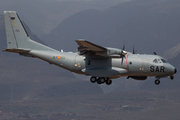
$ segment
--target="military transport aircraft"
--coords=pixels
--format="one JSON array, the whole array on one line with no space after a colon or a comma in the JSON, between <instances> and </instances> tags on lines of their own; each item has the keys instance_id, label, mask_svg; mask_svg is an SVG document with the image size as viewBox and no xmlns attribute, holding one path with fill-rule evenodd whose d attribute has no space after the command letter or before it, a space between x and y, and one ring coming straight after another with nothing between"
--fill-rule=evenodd
<instances>
[{"instance_id":1,"label":"military transport aircraft","mask_svg":"<svg viewBox=\"0 0 180 120\"><path fill-rule=\"evenodd\" d=\"M89 76L93 76L89 79L93 83L97 82L99 84L105 83L109 86L112 82L111 78L112 79L120 77L127 76L127 78L132 78L138 80L145 80L149 77L154 76L156 77L155 83L157 86L160 82L160 78L164 78L168 77L172 79L174 78L174 74L178 71L172 65L168 63L161 57L155 54L153 55L135 54L134 49L132 53L128 52L123 49L119 49L106 47L102 47L98 45L92 43L85 40L76 40L76 42L79 46L78 48L78 52L68 52L58 51L49 47L36 42L31 40L22 23L18 15L15 11L4 11L7 42L7 48L2 51L18 53L23 56L32 57L38 58L68 70L75 73L82 74Z\"/></svg>"}]
</instances>

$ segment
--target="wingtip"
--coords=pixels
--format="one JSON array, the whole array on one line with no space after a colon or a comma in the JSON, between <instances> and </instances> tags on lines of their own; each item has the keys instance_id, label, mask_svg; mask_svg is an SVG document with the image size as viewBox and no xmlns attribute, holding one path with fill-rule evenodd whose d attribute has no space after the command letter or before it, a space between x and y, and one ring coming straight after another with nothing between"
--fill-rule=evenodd
<instances>
[{"instance_id":1,"label":"wingtip","mask_svg":"<svg viewBox=\"0 0 180 120\"><path fill-rule=\"evenodd\" d=\"M77 41L87 41L84 39L76 39L78 40L74 40Z\"/></svg>"}]
</instances>

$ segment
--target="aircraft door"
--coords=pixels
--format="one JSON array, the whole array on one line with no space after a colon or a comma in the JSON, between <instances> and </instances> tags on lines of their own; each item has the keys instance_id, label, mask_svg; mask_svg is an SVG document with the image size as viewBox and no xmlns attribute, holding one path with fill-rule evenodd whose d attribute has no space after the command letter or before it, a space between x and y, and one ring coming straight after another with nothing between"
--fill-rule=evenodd
<instances>
[{"instance_id":1,"label":"aircraft door","mask_svg":"<svg viewBox=\"0 0 180 120\"><path fill-rule=\"evenodd\" d=\"M74 64L75 70L81 70L83 67L83 56L77 55L76 54Z\"/></svg>"},{"instance_id":2,"label":"aircraft door","mask_svg":"<svg viewBox=\"0 0 180 120\"><path fill-rule=\"evenodd\" d=\"M144 72L148 72L149 70L149 61L142 61L142 71Z\"/></svg>"}]
</instances>

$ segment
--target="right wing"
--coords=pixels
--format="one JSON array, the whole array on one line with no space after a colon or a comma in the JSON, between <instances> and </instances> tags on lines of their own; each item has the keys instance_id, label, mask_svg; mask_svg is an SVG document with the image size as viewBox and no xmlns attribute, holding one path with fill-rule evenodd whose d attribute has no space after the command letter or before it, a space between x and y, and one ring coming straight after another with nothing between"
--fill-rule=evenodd
<instances>
[{"instance_id":1,"label":"right wing","mask_svg":"<svg viewBox=\"0 0 180 120\"><path fill-rule=\"evenodd\" d=\"M123 50L118 49L114 48L108 48L102 47L98 45L97 45L85 40L76 40L76 43L79 45L78 50L80 55L85 55L83 54L88 55L95 55L103 57L114 58L120 58L128 53L124 53Z\"/></svg>"},{"instance_id":2,"label":"right wing","mask_svg":"<svg viewBox=\"0 0 180 120\"><path fill-rule=\"evenodd\" d=\"M107 49L103 47L97 45L85 40L76 40L76 43L79 45L78 50L81 51L85 51L83 50L90 51L98 52L102 51L106 51Z\"/></svg>"},{"instance_id":3,"label":"right wing","mask_svg":"<svg viewBox=\"0 0 180 120\"><path fill-rule=\"evenodd\" d=\"M102 56L98 53L106 53L107 51L107 49L98 45L97 45L85 40L76 40L76 43L79 45L78 50L80 55L85 55L83 54L90 55L99 55Z\"/></svg>"}]
</instances>

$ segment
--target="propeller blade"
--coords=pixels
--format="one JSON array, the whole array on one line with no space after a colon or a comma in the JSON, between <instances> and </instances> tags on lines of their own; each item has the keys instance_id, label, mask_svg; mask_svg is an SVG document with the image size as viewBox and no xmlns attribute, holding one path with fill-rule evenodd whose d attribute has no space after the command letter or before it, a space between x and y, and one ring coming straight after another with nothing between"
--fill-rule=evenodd
<instances>
[{"instance_id":1,"label":"propeller blade","mask_svg":"<svg viewBox=\"0 0 180 120\"><path fill-rule=\"evenodd\" d=\"M123 55L124 56L128 53L124 53L125 48L125 44L124 43L123 48L121 51L121 57Z\"/></svg>"},{"instance_id":2,"label":"propeller blade","mask_svg":"<svg viewBox=\"0 0 180 120\"><path fill-rule=\"evenodd\" d=\"M123 58L125 57L122 57L121 66L123 63Z\"/></svg>"},{"instance_id":3,"label":"propeller blade","mask_svg":"<svg viewBox=\"0 0 180 120\"><path fill-rule=\"evenodd\" d=\"M125 43L123 46L123 50L125 50Z\"/></svg>"},{"instance_id":4,"label":"propeller blade","mask_svg":"<svg viewBox=\"0 0 180 120\"><path fill-rule=\"evenodd\" d=\"M125 48L125 44L124 43L123 48L121 51L121 56L122 60L121 61L121 66L123 63L124 58L127 53L124 53Z\"/></svg>"}]
</instances>

